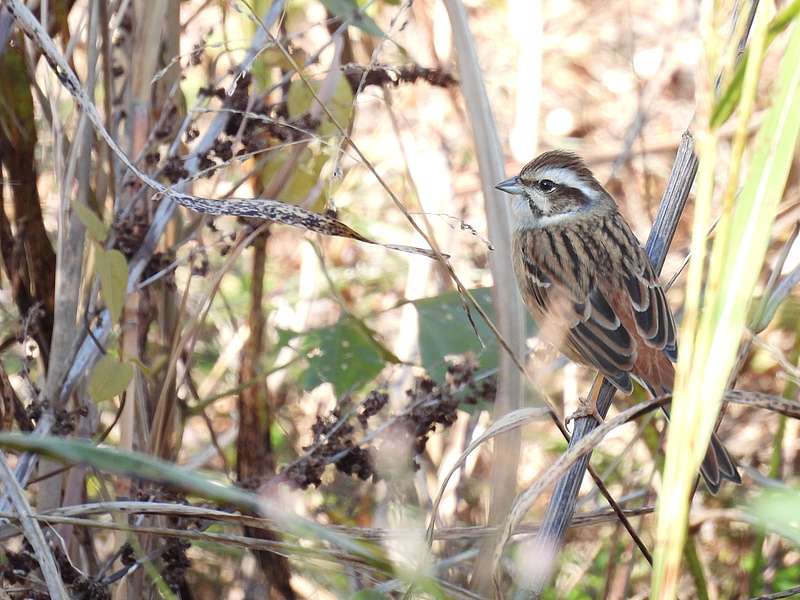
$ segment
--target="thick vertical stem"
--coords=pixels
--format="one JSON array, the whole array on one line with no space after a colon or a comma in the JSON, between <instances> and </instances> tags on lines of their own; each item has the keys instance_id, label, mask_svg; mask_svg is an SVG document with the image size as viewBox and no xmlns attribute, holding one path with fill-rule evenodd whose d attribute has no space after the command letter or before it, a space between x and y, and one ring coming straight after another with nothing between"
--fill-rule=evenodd
<instances>
[{"instance_id":1,"label":"thick vertical stem","mask_svg":"<svg viewBox=\"0 0 800 600\"><path fill-rule=\"evenodd\" d=\"M494 283L493 300L497 315L496 322L499 332L507 341L515 355L521 359L525 345L525 312L518 292L511 262L511 224L508 205L493 186L504 177L504 163L498 134L481 74L474 41L469 28L465 7L460 0L444 0L453 30L463 94L472 128L474 144L478 158L489 233L496 250L490 254L489 261ZM492 497L488 518L490 525L504 521L516 493L520 446L520 431L515 430L497 438L494 443L494 459L491 478ZM507 352L501 351L499 356L498 387L493 416L494 420L522 406L524 390L523 375ZM495 539L487 536L476 564L473 579L473 588L484 594L491 588L491 551L486 551L494 547Z\"/></svg>"},{"instance_id":2,"label":"thick vertical stem","mask_svg":"<svg viewBox=\"0 0 800 600\"><path fill-rule=\"evenodd\" d=\"M238 396L239 432L237 442L237 480L248 488L274 474L275 463L272 453L270 434L271 419L269 397L265 379L258 376L260 360L265 352L265 333L266 317L263 307L263 283L266 269L267 247L269 232L265 231L254 240L248 321L250 333L242 353L239 377L241 384L259 379L257 383L245 386ZM269 586L287 600L293 600L296 596L290 584L290 573L288 561L285 557L271 552L257 551L256 555ZM276 540L278 535L268 530L245 527L245 535L268 540Z\"/></svg>"}]
</instances>

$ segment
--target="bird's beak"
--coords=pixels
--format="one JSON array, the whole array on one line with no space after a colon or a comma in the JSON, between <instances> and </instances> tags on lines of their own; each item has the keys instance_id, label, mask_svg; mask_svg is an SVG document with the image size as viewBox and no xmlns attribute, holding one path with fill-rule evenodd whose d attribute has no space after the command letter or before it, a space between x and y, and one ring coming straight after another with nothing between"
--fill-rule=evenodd
<instances>
[{"instance_id":1,"label":"bird's beak","mask_svg":"<svg viewBox=\"0 0 800 600\"><path fill-rule=\"evenodd\" d=\"M523 187L520 181L518 176L514 176L499 183L494 187L497 189L504 192L511 194L523 194Z\"/></svg>"}]
</instances>

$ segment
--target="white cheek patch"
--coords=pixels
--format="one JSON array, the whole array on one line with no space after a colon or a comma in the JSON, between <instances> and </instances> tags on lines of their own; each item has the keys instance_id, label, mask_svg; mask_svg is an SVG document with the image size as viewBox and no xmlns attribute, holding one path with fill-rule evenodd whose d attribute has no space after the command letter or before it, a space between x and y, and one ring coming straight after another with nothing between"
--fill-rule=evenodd
<instances>
[{"instance_id":1,"label":"white cheek patch","mask_svg":"<svg viewBox=\"0 0 800 600\"><path fill-rule=\"evenodd\" d=\"M547 215L545 212L550 210L550 202L541 198L534 196L533 202L546 214L541 215L535 214L531 209L528 198L522 195L513 195L511 204L513 219L513 226L516 231L530 229L543 228L564 223L574 218L577 213L576 211Z\"/></svg>"},{"instance_id":2,"label":"white cheek patch","mask_svg":"<svg viewBox=\"0 0 800 600\"><path fill-rule=\"evenodd\" d=\"M538 220L531 210L527 197L523 195L513 195L511 203L512 217L513 227L517 230L523 230L537 227Z\"/></svg>"},{"instance_id":3,"label":"white cheek patch","mask_svg":"<svg viewBox=\"0 0 800 600\"><path fill-rule=\"evenodd\" d=\"M536 171L536 177L540 180L545 179L549 179L555 183L580 190L587 198L594 200L598 197L598 192L592 187L584 181L579 178L572 170L556 167L549 167Z\"/></svg>"},{"instance_id":4,"label":"white cheek patch","mask_svg":"<svg viewBox=\"0 0 800 600\"><path fill-rule=\"evenodd\" d=\"M535 188L529 188L528 195L514 195L512 201L513 224L516 231L535 228L544 228L565 223L572 220L583 211L577 210L550 215L552 208L548 194ZM601 194L589 184L577 176L573 170L557 167L547 167L536 171L536 176L538 180L548 179L559 185L576 189L591 201L597 200ZM538 214L531 210L531 202L542 213Z\"/></svg>"},{"instance_id":5,"label":"white cheek patch","mask_svg":"<svg viewBox=\"0 0 800 600\"><path fill-rule=\"evenodd\" d=\"M550 200L547 195L533 188L525 199L532 203L544 214L550 213L552 209L552 205Z\"/></svg>"}]
</instances>

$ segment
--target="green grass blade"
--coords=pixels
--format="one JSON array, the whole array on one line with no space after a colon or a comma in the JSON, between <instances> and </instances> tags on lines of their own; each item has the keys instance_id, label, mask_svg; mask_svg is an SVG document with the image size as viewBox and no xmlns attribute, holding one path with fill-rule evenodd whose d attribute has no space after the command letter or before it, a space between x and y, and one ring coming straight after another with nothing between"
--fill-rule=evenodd
<instances>
[{"instance_id":1,"label":"green grass blade","mask_svg":"<svg viewBox=\"0 0 800 600\"><path fill-rule=\"evenodd\" d=\"M744 76L750 52L746 51L737 65L733 76L720 97L713 110L711 118L711 129L716 129L728 120L738 105L741 98ZM767 36L767 47L782 32L786 29L791 22L800 15L800 0L795 0L776 15L770 24Z\"/></svg>"},{"instance_id":2,"label":"green grass blade","mask_svg":"<svg viewBox=\"0 0 800 600\"><path fill-rule=\"evenodd\" d=\"M673 405L673 418L668 437L663 489L657 511L657 542L652 591L653 598L675 598L681 554L685 540L689 493L714 425L727 377L735 359L739 341L745 326L748 306L763 263L769 239L770 227L783 192L800 130L800 68L800 27L794 26L782 60L771 107L757 137L745 184L735 203L723 213L712 256L710 279L706 286L704 309L682 331L682 340L688 340L691 351L688 356L681 355ZM698 201L709 201L710 194ZM693 269L701 269L703 265L695 264ZM759 43L755 32L753 44ZM762 28L761 43L765 42Z\"/></svg>"},{"instance_id":3,"label":"green grass blade","mask_svg":"<svg viewBox=\"0 0 800 600\"><path fill-rule=\"evenodd\" d=\"M96 446L89 442L73 439L17 433L0 433L0 447L21 451L33 452L64 463L89 465L103 472L142 479L167 485L224 505L229 505L273 519L280 528L293 535L312 540L324 540L366 559L370 564L392 573L394 569L377 546L358 541L282 509L269 500L257 494L215 481L203 475L148 455L130 451L123 451L104 446Z\"/></svg>"}]
</instances>

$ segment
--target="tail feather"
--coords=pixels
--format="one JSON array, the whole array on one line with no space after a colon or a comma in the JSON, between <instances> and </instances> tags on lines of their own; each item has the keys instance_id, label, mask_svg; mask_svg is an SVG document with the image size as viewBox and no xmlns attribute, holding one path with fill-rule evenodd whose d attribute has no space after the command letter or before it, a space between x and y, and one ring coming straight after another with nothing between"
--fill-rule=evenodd
<instances>
[{"instance_id":1,"label":"tail feather","mask_svg":"<svg viewBox=\"0 0 800 600\"><path fill-rule=\"evenodd\" d=\"M712 435L708 450L701 466L700 472L708 488L713 494L717 493L723 480L728 480L738 484L743 483L733 460L715 433Z\"/></svg>"},{"instance_id":2,"label":"tail feather","mask_svg":"<svg viewBox=\"0 0 800 600\"><path fill-rule=\"evenodd\" d=\"M712 495L717 493L723 480L727 480L740 485L742 481L734 461L715 433L711 437L710 443L700 469L700 473ZM674 378L674 368L671 362L667 359L667 355L659 355L658 368L654 370L658 375L654 383L642 382L653 397L672 393L671 389ZM670 412L667 406L661 408L669 420Z\"/></svg>"},{"instance_id":3,"label":"tail feather","mask_svg":"<svg viewBox=\"0 0 800 600\"><path fill-rule=\"evenodd\" d=\"M715 432L711 438L709 446L700 468L700 473L707 487L712 494L717 494L723 480L727 480L740 485L742 482L734 461ZM670 414L668 408L664 406L663 411L669 420Z\"/></svg>"}]
</instances>

